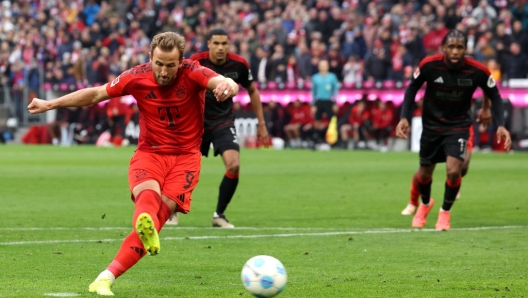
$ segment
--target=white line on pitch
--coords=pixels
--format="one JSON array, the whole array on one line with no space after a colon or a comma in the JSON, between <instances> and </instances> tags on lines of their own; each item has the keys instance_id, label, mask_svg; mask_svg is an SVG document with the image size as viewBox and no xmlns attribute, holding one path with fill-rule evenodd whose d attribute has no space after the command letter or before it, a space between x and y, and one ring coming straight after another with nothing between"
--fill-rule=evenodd
<instances>
[{"instance_id":1,"label":"white line on pitch","mask_svg":"<svg viewBox=\"0 0 528 298\"><path fill-rule=\"evenodd\" d=\"M165 237L160 240L193 240L216 239L227 239L250 238L262 238L285 237L314 236L350 235L365 234L406 233L429 232L439 232L434 229L370 229L372 230L354 231L319 232L313 233L301 233L279 234L246 235L198 236L174 237ZM0 242L0 246L15 245L49 244L62 243L77 243L100 242L111 242L122 241L122 238L116 238L112 239L86 240L51 240L29 241ZM487 230L510 229L518 229L527 228L527 226L497 226L495 227L485 227L463 228L454 228L450 230L454 232L459 231L480 231Z\"/></svg>"},{"instance_id":2,"label":"white line on pitch","mask_svg":"<svg viewBox=\"0 0 528 298\"><path fill-rule=\"evenodd\" d=\"M131 227L56 227L52 228L38 227L28 227L26 228L0 228L0 231L25 231L60 230L85 230L89 231L114 230L131 230ZM264 227L260 228L256 227L236 227L236 230L291 230L293 231L298 230L302 231L329 230L351 230L344 228L307 228L285 227ZM209 227L193 227L173 226L165 225L162 230L220 230L219 228Z\"/></svg>"}]
</instances>

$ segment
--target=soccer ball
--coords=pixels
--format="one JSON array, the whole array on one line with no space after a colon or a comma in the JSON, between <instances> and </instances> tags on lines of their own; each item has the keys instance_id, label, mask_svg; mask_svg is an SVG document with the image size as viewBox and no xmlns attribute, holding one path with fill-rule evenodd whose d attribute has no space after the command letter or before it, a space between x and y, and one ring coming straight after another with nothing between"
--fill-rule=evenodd
<instances>
[{"instance_id":1,"label":"soccer ball","mask_svg":"<svg viewBox=\"0 0 528 298\"><path fill-rule=\"evenodd\" d=\"M277 259L273 257L265 255L261 255L250 258L243 266L241 274L241 278L244 286L250 293L256 297L263 298L273 297L281 292L285 287L287 280L287 276L286 271L282 263Z\"/></svg>"}]
</instances>

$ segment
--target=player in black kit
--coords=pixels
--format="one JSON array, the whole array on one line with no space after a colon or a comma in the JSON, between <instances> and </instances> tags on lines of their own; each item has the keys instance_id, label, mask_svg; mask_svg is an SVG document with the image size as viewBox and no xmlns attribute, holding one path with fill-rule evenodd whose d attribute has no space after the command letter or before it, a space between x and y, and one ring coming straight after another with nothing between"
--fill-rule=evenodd
<instances>
[{"instance_id":1,"label":"player in black kit","mask_svg":"<svg viewBox=\"0 0 528 298\"><path fill-rule=\"evenodd\" d=\"M218 103L212 92L207 90L206 93L204 133L201 148L202 155L207 157L212 142L214 150L214 156L221 155L226 169L225 174L219 188L218 202L213 217L212 223L213 227L230 228L235 228L225 217L224 213L236 190L239 179L240 157L240 147L238 143L234 122L235 118L232 112L233 98ZM228 34L226 30L219 28L209 31L208 42L209 51L193 54L190 59L199 61L202 66L209 68L222 75L232 79L245 88L248 92L253 110L258 120L257 137L267 148L269 140L259 93L253 82L253 78L247 61L241 56L228 52L229 44ZM167 223L177 224L177 215L174 215Z\"/></svg>"},{"instance_id":2,"label":"player in black kit","mask_svg":"<svg viewBox=\"0 0 528 298\"><path fill-rule=\"evenodd\" d=\"M447 33L442 42L442 54L433 55L423 59L414 73L410 83L405 92L400 121L396 128L396 135L407 140L409 131L409 121L412 111L411 106L415 99L417 92L426 81L427 85L425 90L422 117L423 129L420 142L420 165L417 177L422 204L420 204L412 222L413 227L420 228L425 226L427 216L433 206L434 202L430 195L431 191L432 177L436 164L445 162L447 178L445 185L444 199L435 228L439 230L450 230L450 210L455 200L461 184L461 168L465 158L469 134L469 129L473 121L470 112L473 94L478 86L492 102L492 108L497 126L497 136L499 140L504 139L506 151L511 147L511 140L509 132L504 128L503 107L502 100L495 82L487 68L481 63L473 59L465 56L467 38L465 34L458 30L452 30Z\"/></svg>"}]
</instances>

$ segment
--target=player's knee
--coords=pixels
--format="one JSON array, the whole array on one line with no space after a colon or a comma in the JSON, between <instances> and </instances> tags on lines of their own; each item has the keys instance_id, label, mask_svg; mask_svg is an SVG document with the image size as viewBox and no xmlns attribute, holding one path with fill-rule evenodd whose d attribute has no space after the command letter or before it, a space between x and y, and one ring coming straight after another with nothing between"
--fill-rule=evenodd
<instances>
[{"instance_id":1,"label":"player's knee","mask_svg":"<svg viewBox=\"0 0 528 298\"><path fill-rule=\"evenodd\" d=\"M454 183L460 179L461 178L461 174L460 171L452 170L451 171L447 171L447 179L452 182Z\"/></svg>"},{"instance_id":2,"label":"player's knee","mask_svg":"<svg viewBox=\"0 0 528 298\"><path fill-rule=\"evenodd\" d=\"M238 161L234 162L232 162L228 163L226 167L226 171L232 174L238 174L239 172L240 165Z\"/></svg>"}]
</instances>

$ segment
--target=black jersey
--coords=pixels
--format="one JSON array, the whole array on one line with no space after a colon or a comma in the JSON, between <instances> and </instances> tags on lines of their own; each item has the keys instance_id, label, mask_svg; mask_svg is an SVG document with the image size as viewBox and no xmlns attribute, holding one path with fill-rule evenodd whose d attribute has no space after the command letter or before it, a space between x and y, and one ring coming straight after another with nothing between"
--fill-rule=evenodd
<instances>
[{"instance_id":1,"label":"black jersey","mask_svg":"<svg viewBox=\"0 0 528 298\"><path fill-rule=\"evenodd\" d=\"M253 81L253 78L247 61L241 56L232 53L228 53L224 64L220 65L213 64L209 58L209 52L203 52L192 55L189 59L196 60L203 66L213 70L225 77L230 78L247 89ZM207 90L205 98L206 99L205 108L205 129L213 129L224 124L229 124L234 122L234 117L232 110L233 100L230 98L222 102L217 102L217 101L212 91Z\"/></svg>"},{"instance_id":2,"label":"black jersey","mask_svg":"<svg viewBox=\"0 0 528 298\"><path fill-rule=\"evenodd\" d=\"M406 91L402 108L402 118L409 118L411 113L410 105L414 100L417 92L423 84L427 82L423 103L422 120L424 129L440 133L451 133L456 131L469 129L473 121L470 111L474 92L478 86L491 99L493 108L502 109L502 101L494 80L489 71L483 64L472 58L466 56L460 69L453 70L446 67L444 54L436 54L423 59L414 73L411 82ZM503 125L502 116L497 121L498 125Z\"/></svg>"}]
</instances>

